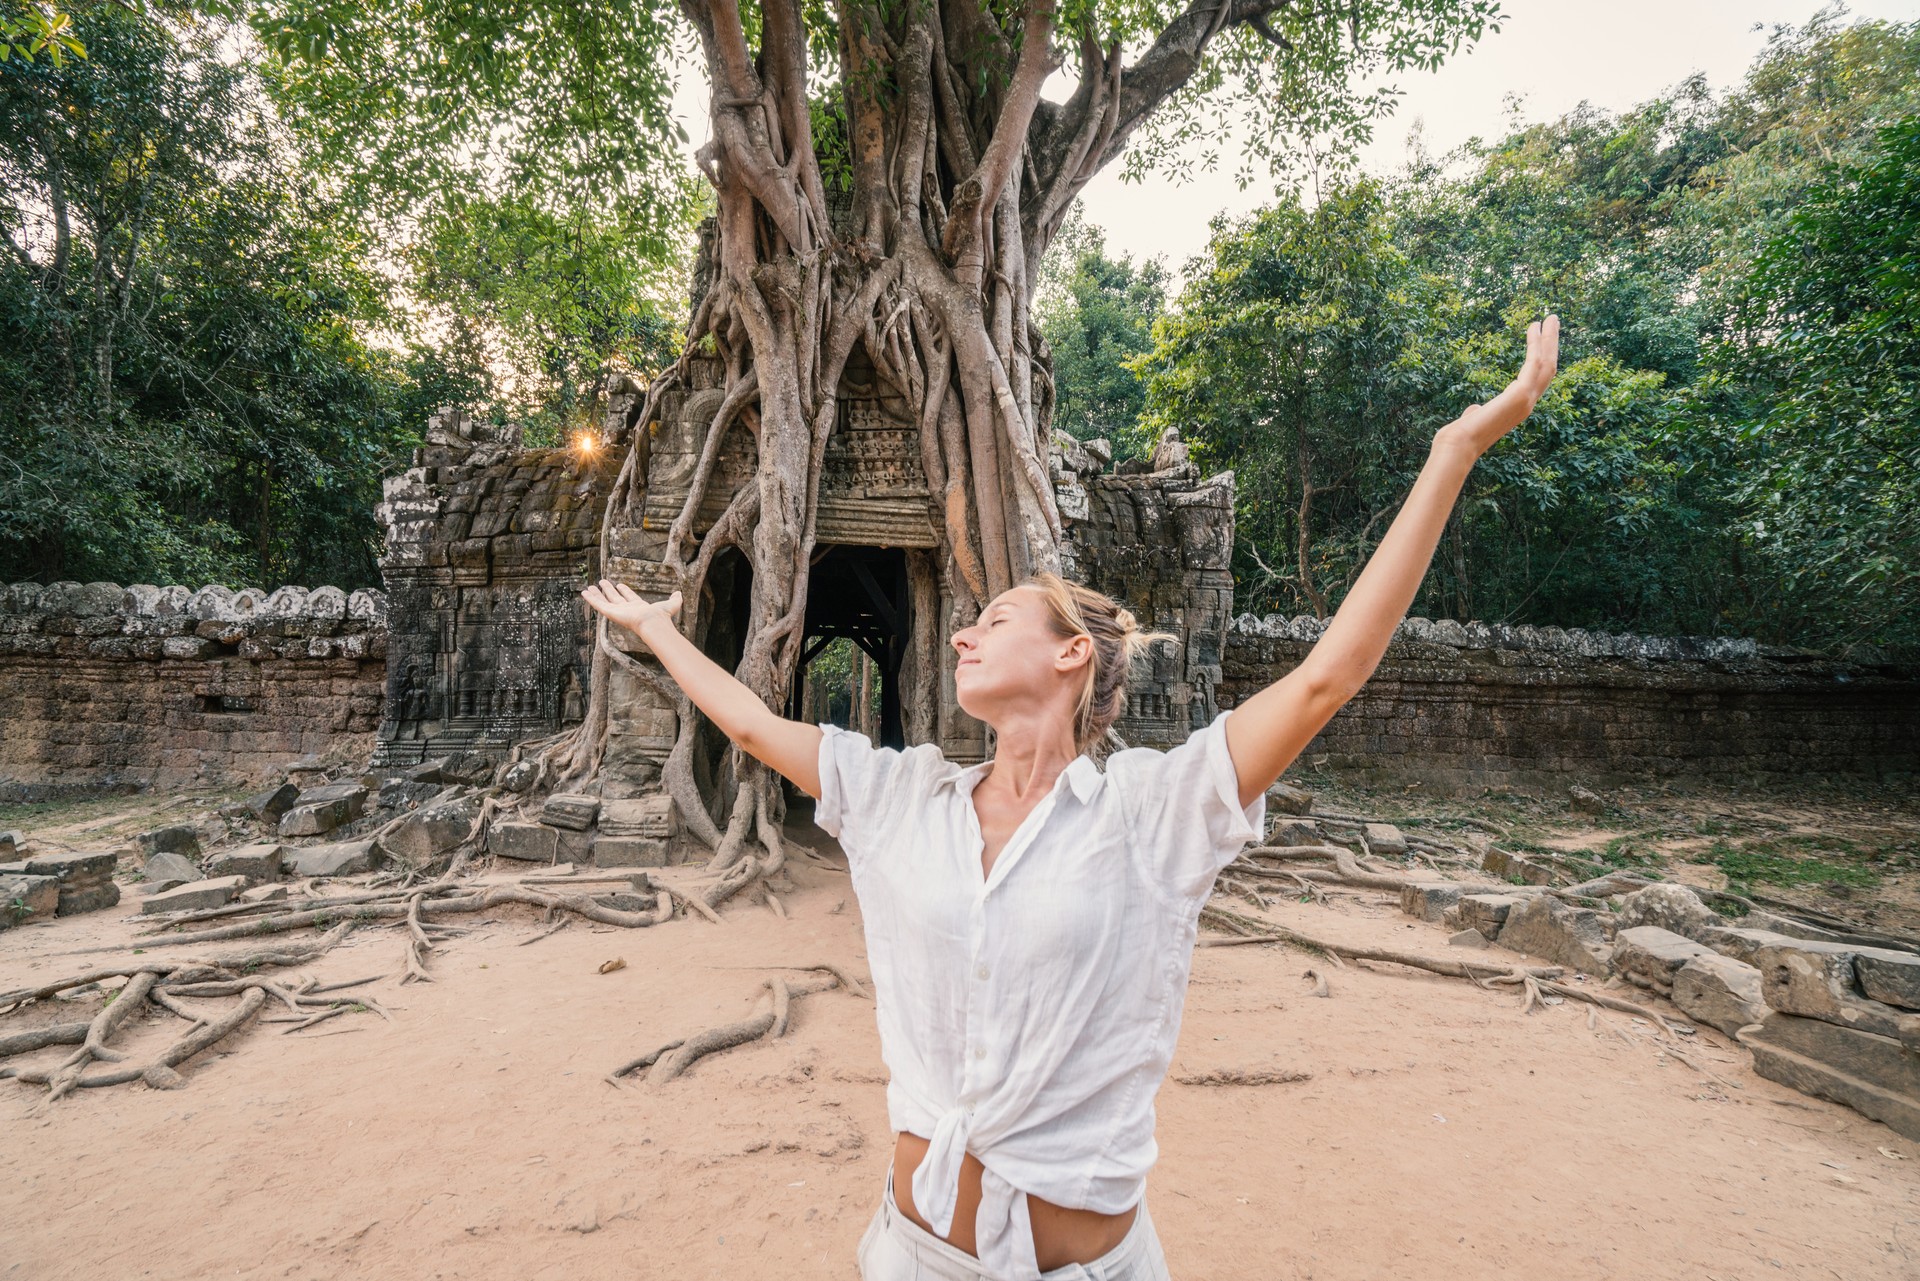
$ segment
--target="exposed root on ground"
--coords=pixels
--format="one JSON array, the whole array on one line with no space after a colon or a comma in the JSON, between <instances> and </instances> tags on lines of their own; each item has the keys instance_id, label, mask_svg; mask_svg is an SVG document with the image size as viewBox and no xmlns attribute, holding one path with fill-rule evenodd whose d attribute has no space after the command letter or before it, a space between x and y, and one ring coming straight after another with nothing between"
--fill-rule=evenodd
<instances>
[{"instance_id":1,"label":"exposed root on ground","mask_svg":"<svg viewBox=\"0 0 1920 1281\"><path fill-rule=\"evenodd\" d=\"M791 967L804 972L822 972L825 977L792 983L777 975L765 981L760 987L771 994L770 1008L745 1019L706 1030L689 1037L673 1040L616 1068L606 1079L613 1084L644 1069L648 1069L648 1084L658 1086L673 1081L702 1057L764 1038L771 1039L784 1035L789 1027L793 1000L839 987L862 999L872 999L862 984L842 968L830 963Z\"/></svg>"},{"instance_id":2,"label":"exposed root on ground","mask_svg":"<svg viewBox=\"0 0 1920 1281\"><path fill-rule=\"evenodd\" d=\"M1312 1080L1312 1072L1277 1069L1217 1069L1206 1073L1175 1075L1173 1079L1179 1084L1203 1087L1255 1086L1296 1083Z\"/></svg>"},{"instance_id":3,"label":"exposed root on ground","mask_svg":"<svg viewBox=\"0 0 1920 1281\"><path fill-rule=\"evenodd\" d=\"M1418 969L1446 977L1516 981L1523 977L1548 980L1559 976L1564 968L1556 966L1523 966L1489 962L1434 958L1396 950L1353 947L1315 938L1279 925L1247 917L1210 904L1201 910L1201 921L1234 936L1201 938L1197 945L1205 947L1283 942L1343 960L1385 963Z\"/></svg>"},{"instance_id":4,"label":"exposed root on ground","mask_svg":"<svg viewBox=\"0 0 1920 1281\"><path fill-rule=\"evenodd\" d=\"M253 1020L271 995L302 1018L295 1030L355 1008L377 1009L370 1000L319 996L369 981L359 980L322 989L311 979L295 989L278 984L254 971L306 964L326 954L351 931L354 922L342 922L309 947L273 949L203 960L153 961L94 970L32 988L0 993L0 1006L11 1012L27 1004L90 988L113 978L127 979L88 1023L66 1023L0 1038L0 1057L9 1057L56 1045L79 1043L81 1049L53 1066L0 1066L0 1077L48 1087L51 1102L78 1088L96 1088L141 1080L153 1088L176 1088L186 1083L177 1068L197 1054L223 1040ZM188 1030L148 1062L88 1076L87 1068L96 1063L123 1063L128 1057L109 1043L131 1020L155 1009L187 1020ZM222 1013L211 1017L182 1002L225 997L239 998Z\"/></svg>"}]
</instances>

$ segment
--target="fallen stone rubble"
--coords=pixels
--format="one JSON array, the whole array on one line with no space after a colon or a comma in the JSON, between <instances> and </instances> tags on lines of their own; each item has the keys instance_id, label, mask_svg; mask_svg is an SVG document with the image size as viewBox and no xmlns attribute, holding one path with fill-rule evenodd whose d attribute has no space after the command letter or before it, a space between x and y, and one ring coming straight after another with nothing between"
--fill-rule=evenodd
<instances>
[{"instance_id":1,"label":"fallen stone rubble","mask_svg":"<svg viewBox=\"0 0 1920 1281\"><path fill-rule=\"evenodd\" d=\"M140 914L152 918L223 908L239 900L254 901L289 879L329 878L434 867L462 849L520 863L630 870L679 864L687 857L687 841L676 808L666 796L602 803L597 796L557 793L498 818L486 797L501 763L491 754L476 752L368 774L306 758L286 767L282 780L198 823L173 822L140 834L128 848L40 854L18 832L0 832L0 928L115 906L121 898L115 874L141 892Z\"/></svg>"},{"instance_id":2,"label":"fallen stone rubble","mask_svg":"<svg viewBox=\"0 0 1920 1281\"><path fill-rule=\"evenodd\" d=\"M1912 1139L1920 1139L1920 947L1869 931L1849 931L1757 909L1738 919L1722 916L1686 885L1653 883L1602 899L1582 897L1581 887L1557 888L1538 863L1524 869L1513 855L1489 849L1482 870L1525 883L1486 885L1440 880L1411 883L1399 892L1402 911L1455 932L1454 943L1491 944L1554 962L1593 977L1623 980L1664 997L1688 1017L1732 1037L1751 1051L1758 1075L1814 1096L1844 1104Z\"/></svg>"}]
</instances>

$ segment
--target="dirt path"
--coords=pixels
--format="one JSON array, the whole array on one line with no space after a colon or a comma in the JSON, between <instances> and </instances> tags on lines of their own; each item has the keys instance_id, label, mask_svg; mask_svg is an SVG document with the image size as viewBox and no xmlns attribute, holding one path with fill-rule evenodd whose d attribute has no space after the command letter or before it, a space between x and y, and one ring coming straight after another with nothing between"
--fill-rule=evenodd
<instances>
[{"instance_id":1,"label":"dirt path","mask_svg":"<svg viewBox=\"0 0 1920 1281\"><path fill-rule=\"evenodd\" d=\"M866 973L857 914L843 873L803 866L784 922L762 907L736 906L721 929L688 920L632 933L575 925L526 948L538 922L518 909L442 949L431 985L372 987L397 1021L355 1014L291 1036L262 1025L188 1066L185 1090L89 1090L48 1107L41 1090L0 1081L0 1221L9 1225L0 1278L297 1278L854 1277L853 1250L882 1186L890 1148L872 1006L840 991L806 998L789 1037L710 1058L671 1087L611 1086L601 1078L621 1061L681 1033L740 1017L767 967L832 959ZM1331 970L1332 998L1315 999L1300 971L1323 961L1276 947L1202 949L1172 1077L1159 1096L1160 1159L1149 1195L1176 1276L1213 1279L1801 1277L1850 1281L1920 1276L1920 1149L1873 1122L1753 1077L1739 1048L1703 1029L1701 1056L1741 1088L1728 1092L1567 1004L1522 1017L1517 996L1401 971ZM0 987L80 969L88 958L52 954L131 937L115 912L0 934ZM1329 908L1281 904L1274 917L1333 939L1444 950L1443 934L1372 901L1347 900ZM391 929L364 929L313 969L326 982L398 970L401 937ZM1176 1079L1224 1068L1306 1071L1307 1081L1259 1087L1198 1087Z\"/></svg>"}]
</instances>

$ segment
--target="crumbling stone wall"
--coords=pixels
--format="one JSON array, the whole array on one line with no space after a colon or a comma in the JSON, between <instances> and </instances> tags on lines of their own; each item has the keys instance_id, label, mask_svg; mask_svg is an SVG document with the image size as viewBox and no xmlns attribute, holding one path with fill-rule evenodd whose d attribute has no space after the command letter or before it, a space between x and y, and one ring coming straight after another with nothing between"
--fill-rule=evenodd
<instances>
[{"instance_id":1,"label":"crumbling stone wall","mask_svg":"<svg viewBox=\"0 0 1920 1281\"><path fill-rule=\"evenodd\" d=\"M493 439L457 412L444 411L429 423L428 445L416 452L411 469L388 480L378 514L387 534L381 568L393 609L384 707L375 764L408 766L427 758L491 748L557 731L583 716L591 662L591 631L578 592L598 571L598 541L606 500L618 465L612 449L519 450Z\"/></svg>"},{"instance_id":2,"label":"crumbling stone wall","mask_svg":"<svg viewBox=\"0 0 1920 1281\"><path fill-rule=\"evenodd\" d=\"M1660 638L1410 618L1403 622L1374 677L1306 748L1301 761L1380 781L1416 781L1444 788L1614 782L1676 776L1744 783L1817 775L1880 777L1920 773L1920 667L1893 663L1874 650L1834 656L1740 639ZM1235 619L1227 635L1220 702L1231 707L1296 667L1325 627L1317 619L1243 616Z\"/></svg>"},{"instance_id":3,"label":"crumbling stone wall","mask_svg":"<svg viewBox=\"0 0 1920 1281\"><path fill-rule=\"evenodd\" d=\"M1182 449L1162 449L1151 471L1116 474L1105 470L1110 459L1105 441L1080 442L1056 432L1052 477L1066 535L1062 547L1062 575L1105 593L1129 608L1145 630L1165 632L1173 638L1156 643L1132 672L1128 699L1115 731L1130 745L1168 749L1207 724L1218 711L1217 691L1223 677L1222 661L1234 595L1230 566L1233 537L1234 477L1230 471L1202 479Z\"/></svg>"},{"instance_id":4,"label":"crumbling stone wall","mask_svg":"<svg viewBox=\"0 0 1920 1281\"><path fill-rule=\"evenodd\" d=\"M381 705L385 668L387 604L380 592L285 586L275 591L66 583L0 585L0 799L29 799L61 792L119 786L187 787L255 777L315 752L370 752Z\"/></svg>"}]
</instances>

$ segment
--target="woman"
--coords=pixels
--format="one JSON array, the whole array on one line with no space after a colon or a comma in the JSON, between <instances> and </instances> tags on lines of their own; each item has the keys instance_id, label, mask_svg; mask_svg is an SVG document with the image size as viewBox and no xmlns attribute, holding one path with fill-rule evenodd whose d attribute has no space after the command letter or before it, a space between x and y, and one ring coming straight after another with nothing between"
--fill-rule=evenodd
<instances>
[{"instance_id":1,"label":"woman","mask_svg":"<svg viewBox=\"0 0 1920 1281\"><path fill-rule=\"evenodd\" d=\"M1528 415L1556 371L1558 318L1529 326L1525 367L1507 390L1437 431L1428 459L1400 512L1319 642L1296 669L1170 751L1119 750L1100 769L1089 755L1120 711L1129 659L1147 642L1129 613L1098 594L1047 575L1003 593L954 638L958 704L995 730L993 759L963 770L930 746L876 750L863 735L782 719L675 630L678 595L653 605L606 581L584 592L590 606L639 635L697 705L738 745L817 799L816 822L842 842L863 911L896 1146L887 1191L858 1251L865 1281L919 1277L1003 1281L1166 1278L1166 1266L1142 1197L1155 1152L1152 1103L1176 1040L1199 914L1218 870L1262 830L1265 791L1372 673L1415 593L1468 472L1483 452Z\"/></svg>"}]
</instances>

